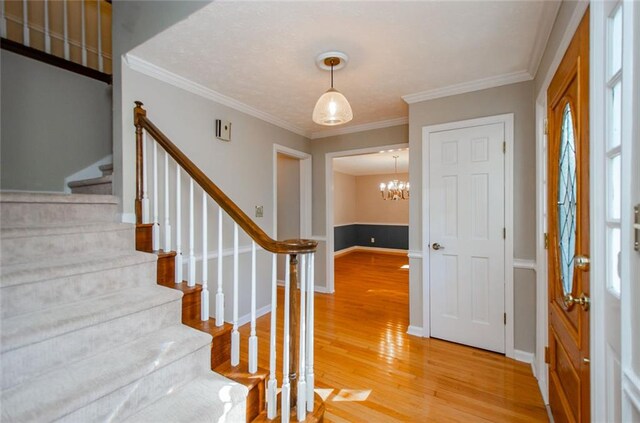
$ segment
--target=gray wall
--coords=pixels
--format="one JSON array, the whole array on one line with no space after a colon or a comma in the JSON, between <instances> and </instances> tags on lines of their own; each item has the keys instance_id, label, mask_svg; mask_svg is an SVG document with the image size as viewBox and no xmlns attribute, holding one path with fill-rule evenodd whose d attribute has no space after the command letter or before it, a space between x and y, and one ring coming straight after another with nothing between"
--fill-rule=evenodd
<instances>
[{"instance_id":1,"label":"gray wall","mask_svg":"<svg viewBox=\"0 0 640 423\"><path fill-rule=\"evenodd\" d=\"M295 239L300 237L300 160L280 153L277 156L277 240ZM277 277L279 281L284 281L285 277L286 256L282 255L278 259L278 270Z\"/></svg>"},{"instance_id":2,"label":"gray wall","mask_svg":"<svg viewBox=\"0 0 640 423\"><path fill-rule=\"evenodd\" d=\"M400 144L408 142L408 125L403 125L355 133L316 139L311 141L312 167L313 174L312 178L313 190L312 198L313 204L312 230L313 235L320 238L318 244L318 253L315 260L316 266L316 286L326 286L326 258L332 259L332 253L327 256L327 246L324 238L327 234L326 221L325 160L327 153L359 149L377 146Z\"/></svg>"},{"instance_id":3,"label":"gray wall","mask_svg":"<svg viewBox=\"0 0 640 423\"><path fill-rule=\"evenodd\" d=\"M303 137L258 119L140 73L123 66L123 102L132 106L135 99L144 100L148 117L215 183L249 216L268 234L273 236L274 208L274 188L273 184L274 164L273 155L274 143L308 153L311 147L309 141ZM124 173L124 183L131 195L135 195L135 137L132 113L123 114L124 127L131 129L123 134L123 156L129 171ZM269 280L271 273L271 256L261 251L258 258L258 309L270 304L269 289ZM188 219L188 186L183 172L182 248L186 255ZM215 119L229 120L232 124L232 138L230 142L216 140L214 132ZM216 215L217 207L211 202L209 217L209 249L213 252L217 251ZM243 287L247 286L250 271L249 254L242 254L240 263L241 271L240 280ZM230 219L225 216L224 248L231 248L233 231ZM249 294L243 288L240 300L240 316L249 312ZM216 262L213 258L209 264L209 285L216 286L215 270ZM196 222L200 222L201 190L196 187ZM264 217L254 218L256 206L264 205ZM240 235L240 247L247 247L251 244L248 236ZM160 148L159 181L163 180L163 153ZM171 161L170 184L174 186L175 177L173 160ZM201 252L200 234L196 234L196 256ZM231 264L225 260L224 268L228 271ZM123 202L132 206L132 202L123 197ZM171 219L175 218L172 199ZM165 220L160 209L160 223ZM227 287L225 292L229 294L231 288ZM229 305L225 311L232 312ZM210 304L216 304L213 297ZM164 204L161 196L159 204Z\"/></svg>"},{"instance_id":4,"label":"gray wall","mask_svg":"<svg viewBox=\"0 0 640 423\"><path fill-rule=\"evenodd\" d=\"M412 191L410 202L410 250L422 251L422 217L421 213L422 195L422 128L429 125L508 113L514 113L514 258L535 260L535 133L534 88L533 81L520 83L411 104L409 108L410 180ZM529 296L532 286L535 291L535 279L529 276L521 277L522 272L516 272L514 286L516 307L514 321L516 337L515 349L533 352L535 343L535 296ZM420 259L411 259L410 272L410 325L422 327L422 280Z\"/></svg>"},{"instance_id":5,"label":"gray wall","mask_svg":"<svg viewBox=\"0 0 640 423\"><path fill-rule=\"evenodd\" d=\"M132 1L124 0L120 0L112 2L113 112L113 150L114 170L113 185L114 195L121 197L121 207L126 219L130 219L130 215L133 211L133 203L135 196L135 186L130 183L135 167L134 159L123 140L124 135L131 132L131 117L133 105L128 98L123 97L123 92L128 90L122 79L122 56L147 40L178 22L186 18L194 12L212 2L210 1L169 0L165 1L143 0Z\"/></svg>"},{"instance_id":6,"label":"gray wall","mask_svg":"<svg viewBox=\"0 0 640 423\"><path fill-rule=\"evenodd\" d=\"M2 49L0 58L1 70L1 112L0 156L1 161L0 189L38 191L64 191L64 178L111 154L111 87L105 83L70 72Z\"/></svg>"}]
</instances>

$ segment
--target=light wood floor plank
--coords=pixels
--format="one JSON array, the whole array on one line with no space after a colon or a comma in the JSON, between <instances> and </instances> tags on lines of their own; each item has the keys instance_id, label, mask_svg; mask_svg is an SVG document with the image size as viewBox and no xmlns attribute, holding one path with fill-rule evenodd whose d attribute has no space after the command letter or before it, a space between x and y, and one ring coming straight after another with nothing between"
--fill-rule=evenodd
<instances>
[{"instance_id":1,"label":"light wood floor plank","mask_svg":"<svg viewBox=\"0 0 640 423\"><path fill-rule=\"evenodd\" d=\"M316 294L315 359L316 387L329 394L326 401L326 421L335 423L350 422L546 422L548 418L537 384L529 365L506 358L502 355L435 339L425 339L406 334L409 311L408 268L408 259L404 256L363 252L353 252L335 259L335 295ZM260 366L268 368L269 314L257 320ZM244 354L249 328L246 324L241 330ZM278 339L279 355L281 350L281 318L279 318ZM278 314L282 313L282 291L280 293ZM280 383L282 377L279 362L278 377Z\"/></svg>"}]
</instances>

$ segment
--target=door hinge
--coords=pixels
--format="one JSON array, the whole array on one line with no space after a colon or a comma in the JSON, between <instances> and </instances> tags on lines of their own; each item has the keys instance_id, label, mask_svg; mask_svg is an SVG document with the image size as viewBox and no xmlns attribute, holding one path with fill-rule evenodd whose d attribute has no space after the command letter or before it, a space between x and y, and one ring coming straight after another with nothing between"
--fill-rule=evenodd
<instances>
[{"instance_id":1,"label":"door hinge","mask_svg":"<svg viewBox=\"0 0 640 423\"><path fill-rule=\"evenodd\" d=\"M507 315L505 312L503 315L503 320L505 326L507 323Z\"/></svg>"},{"instance_id":2,"label":"door hinge","mask_svg":"<svg viewBox=\"0 0 640 423\"><path fill-rule=\"evenodd\" d=\"M503 239L506 239L506 228L503 227Z\"/></svg>"},{"instance_id":3,"label":"door hinge","mask_svg":"<svg viewBox=\"0 0 640 423\"><path fill-rule=\"evenodd\" d=\"M633 226L634 230L634 250L636 251L640 251L640 204L639 204L634 207L634 222Z\"/></svg>"},{"instance_id":4,"label":"door hinge","mask_svg":"<svg viewBox=\"0 0 640 423\"><path fill-rule=\"evenodd\" d=\"M550 363L549 347L545 347L544 350L544 362L548 364L549 363Z\"/></svg>"},{"instance_id":5,"label":"door hinge","mask_svg":"<svg viewBox=\"0 0 640 423\"><path fill-rule=\"evenodd\" d=\"M549 244L548 235L547 233L544 233L544 249L548 249Z\"/></svg>"},{"instance_id":6,"label":"door hinge","mask_svg":"<svg viewBox=\"0 0 640 423\"><path fill-rule=\"evenodd\" d=\"M548 120L546 119L544 119L544 134L547 135L548 135Z\"/></svg>"},{"instance_id":7,"label":"door hinge","mask_svg":"<svg viewBox=\"0 0 640 423\"><path fill-rule=\"evenodd\" d=\"M503 153L506 153L506 141L503 141Z\"/></svg>"}]
</instances>

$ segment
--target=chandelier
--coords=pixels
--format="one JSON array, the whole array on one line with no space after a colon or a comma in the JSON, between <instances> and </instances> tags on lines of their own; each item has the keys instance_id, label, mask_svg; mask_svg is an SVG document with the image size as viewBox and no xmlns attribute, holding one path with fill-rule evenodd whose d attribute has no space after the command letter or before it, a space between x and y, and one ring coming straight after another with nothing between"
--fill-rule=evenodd
<instances>
[{"instance_id":1,"label":"chandelier","mask_svg":"<svg viewBox=\"0 0 640 423\"><path fill-rule=\"evenodd\" d=\"M394 155L393 157L395 161L395 173L396 179L391 180L387 183L380 183L380 190L383 200L404 200L409 199L410 195L410 182L400 181L397 178L397 161L399 157L398 155Z\"/></svg>"}]
</instances>

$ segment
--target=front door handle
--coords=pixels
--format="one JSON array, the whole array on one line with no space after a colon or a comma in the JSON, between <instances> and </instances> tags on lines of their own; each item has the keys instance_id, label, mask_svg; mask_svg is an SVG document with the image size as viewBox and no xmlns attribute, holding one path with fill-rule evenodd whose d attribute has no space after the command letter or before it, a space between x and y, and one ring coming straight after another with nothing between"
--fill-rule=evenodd
<instances>
[{"instance_id":1,"label":"front door handle","mask_svg":"<svg viewBox=\"0 0 640 423\"><path fill-rule=\"evenodd\" d=\"M569 310L573 309L574 304L578 304L582 307L584 311L588 311L590 307L590 299L588 295L583 292L578 298L573 297L571 293L567 294L563 297L563 301L566 309Z\"/></svg>"},{"instance_id":2,"label":"front door handle","mask_svg":"<svg viewBox=\"0 0 640 423\"><path fill-rule=\"evenodd\" d=\"M443 246L438 243L434 243L433 245L432 243L432 248L435 250L439 250L444 249L444 246Z\"/></svg>"},{"instance_id":3,"label":"front door handle","mask_svg":"<svg viewBox=\"0 0 640 423\"><path fill-rule=\"evenodd\" d=\"M589 271L590 267L590 258L587 256L575 256L574 259L574 267L577 269L584 271Z\"/></svg>"}]
</instances>

